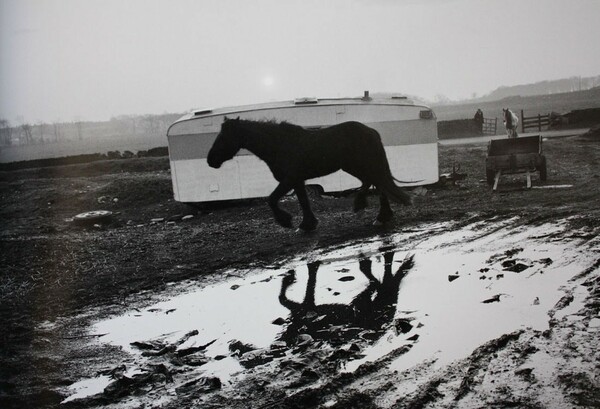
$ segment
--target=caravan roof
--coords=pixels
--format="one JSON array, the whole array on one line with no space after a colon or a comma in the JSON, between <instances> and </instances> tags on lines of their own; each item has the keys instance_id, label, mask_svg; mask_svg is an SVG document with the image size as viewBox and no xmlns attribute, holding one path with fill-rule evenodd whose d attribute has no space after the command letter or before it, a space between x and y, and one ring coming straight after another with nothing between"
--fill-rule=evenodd
<instances>
[{"instance_id":1,"label":"caravan roof","mask_svg":"<svg viewBox=\"0 0 600 409\"><path fill-rule=\"evenodd\" d=\"M427 106L418 104L404 96L392 96L387 98L372 98L368 97L346 98L328 98L320 99L312 97L303 97L292 100L262 103L257 104L216 108L207 108L195 109L179 118L173 125L183 121L199 118L238 114L246 112L256 112L276 109L302 107L307 105L320 106L362 105L377 105L400 106L415 106L430 109Z\"/></svg>"}]
</instances>

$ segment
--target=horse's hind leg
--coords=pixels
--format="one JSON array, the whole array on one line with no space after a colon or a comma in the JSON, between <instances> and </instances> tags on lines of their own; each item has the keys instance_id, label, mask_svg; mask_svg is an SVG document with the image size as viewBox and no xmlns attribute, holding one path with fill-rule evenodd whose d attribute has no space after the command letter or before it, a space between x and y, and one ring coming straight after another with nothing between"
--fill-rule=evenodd
<instances>
[{"instance_id":1,"label":"horse's hind leg","mask_svg":"<svg viewBox=\"0 0 600 409\"><path fill-rule=\"evenodd\" d=\"M367 206L367 199L368 189L370 188L371 184L364 182L355 196L353 208L354 212L358 212L365 209Z\"/></svg>"},{"instance_id":2,"label":"horse's hind leg","mask_svg":"<svg viewBox=\"0 0 600 409\"><path fill-rule=\"evenodd\" d=\"M282 226L288 228L292 228L292 216L288 213L283 210L279 207L278 202L283 196L291 190L291 187L281 182L271 194L268 199L268 203L272 210L275 218L278 223Z\"/></svg>"},{"instance_id":3,"label":"horse's hind leg","mask_svg":"<svg viewBox=\"0 0 600 409\"><path fill-rule=\"evenodd\" d=\"M386 195L382 192L380 195L380 210L376 220L375 224L384 224L388 222L393 219L393 214L392 210L390 206L389 200Z\"/></svg>"},{"instance_id":4,"label":"horse's hind leg","mask_svg":"<svg viewBox=\"0 0 600 409\"><path fill-rule=\"evenodd\" d=\"M304 183L303 182L296 185L295 192L299 201L303 214L303 219L299 227L301 229L305 231L311 231L315 230L318 223L318 221L312 211Z\"/></svg>"}]
</instances>

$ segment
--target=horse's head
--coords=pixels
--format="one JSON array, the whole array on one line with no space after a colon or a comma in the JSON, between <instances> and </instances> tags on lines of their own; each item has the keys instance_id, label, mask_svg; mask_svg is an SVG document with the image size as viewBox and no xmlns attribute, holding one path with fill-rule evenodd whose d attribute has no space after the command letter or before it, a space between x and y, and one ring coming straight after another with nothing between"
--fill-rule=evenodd
<instances>
[{"instance_id":1,"label":"horse's head","mask_svg":"<svg viewBox=\"0 0 600 409\"><path fill-rule=\"evenodd\" d=\"M210 167L218 168L226 161L232 159L237 152L242 148L242 140L238 130L239 124L239 117L236 119L228 119L226 116L221 128L221 130L209 152L207 158L207 162Z\"/></svg>"},{"instance_id":2,"label":"horse's head","mask_svg":"<svg viewBox=\"0 0 600 409\"><path fill-rule=\"evenodd\" d=\"M508 108L506 109L503 108L503 121L508 127L512 127L512 117L511 112Z\"/></svg>"}]
</instances>

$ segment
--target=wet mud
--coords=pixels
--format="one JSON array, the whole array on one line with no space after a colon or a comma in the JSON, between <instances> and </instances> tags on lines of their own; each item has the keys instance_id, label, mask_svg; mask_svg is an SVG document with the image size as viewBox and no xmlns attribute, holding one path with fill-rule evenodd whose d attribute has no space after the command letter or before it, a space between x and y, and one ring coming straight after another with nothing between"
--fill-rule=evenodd
<instances>
[{"instance_id":1,"label":"wet mud","mask_svg":"<svg viewBox=\"0 0 600 409\"><path fill-rule=\"evenodd\" d=\"M67 388L71 395L62 402L90 405L110 403L114 407L185 401L203 407L293 407L294 398L306 401L306 406L341 407L351 404L338 396L340 385L345 389L372 373L394 379L393 393L380 391L389 381L368 392L361 388L349 395L379 408L385 394L391 402L410 395L417 401L438 401L442 399L440 373L447 375L457 365L467 365L467 370L454 392L454 401L463 401L481 382L480 373L501 351L527 337L542 337L551 329L550 313L557 320L568 306L573 311L583 307L583 299L572 294L570 281L595 262L583 240L547 240L564 236L567 221L523 227L518 217L489 223L476 222L462 227L452 223L424 224L408 232L380 239L346 243L265 268L223 272L229 276L245 276L202 288L184 285L161 296L165 300L145 308L96 322L89 329L95 341L122 349L129 357L126 363L115 361L113 370L100 371L97 378L80 380ZM537 368L521 365L514 370L517 377L527 383L536 383ZM533 346L521 354L521 361L540 352ZM595 367L582 365L580 369L592 377ZM245 406L250 396L259 403Z\"/></svg>"}]
</instances>

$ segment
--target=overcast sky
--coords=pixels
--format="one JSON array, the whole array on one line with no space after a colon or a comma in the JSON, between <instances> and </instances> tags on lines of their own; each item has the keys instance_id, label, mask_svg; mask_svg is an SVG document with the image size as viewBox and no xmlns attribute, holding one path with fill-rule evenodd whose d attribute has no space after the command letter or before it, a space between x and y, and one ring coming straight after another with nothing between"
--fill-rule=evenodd
<instances>
[{"instance_id":1,"label":"overcast sky","mask_svg":"<svg viewBox=\"0 0 600 409\"><path fill-rule=\"evenodd\" d=\"M432 99L441 94L455 100L485 94L502 85L513 85L566 77L600 75L600 0L160 0L0 0L0 116L17 125L19 115L32 124L40 121L105 120L117 115L175 112L309 96L324 97L360 96L363 91L404 93Z\"/></svg>"}]
</instances>

